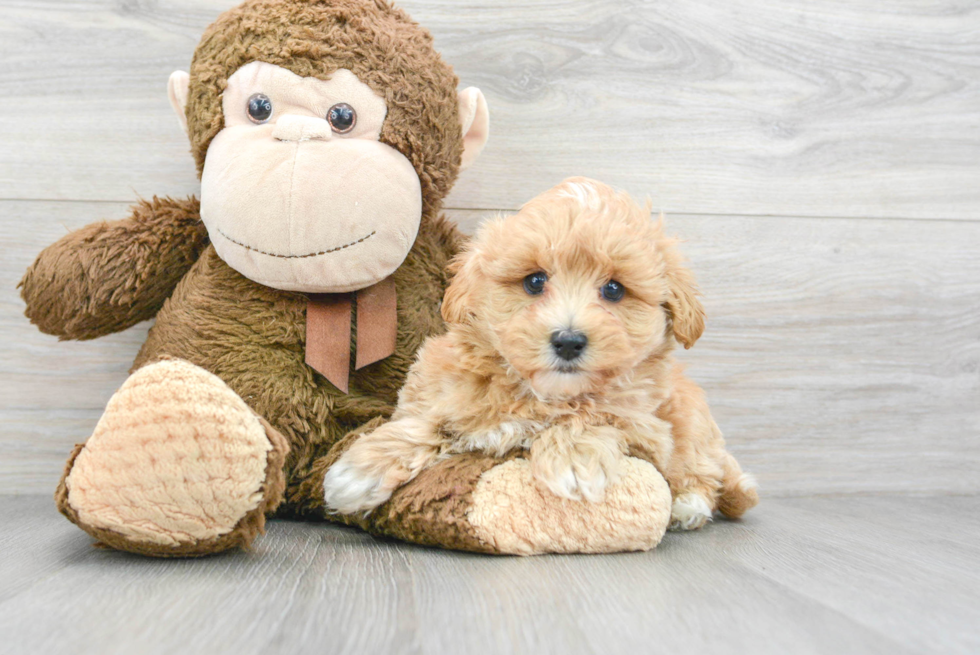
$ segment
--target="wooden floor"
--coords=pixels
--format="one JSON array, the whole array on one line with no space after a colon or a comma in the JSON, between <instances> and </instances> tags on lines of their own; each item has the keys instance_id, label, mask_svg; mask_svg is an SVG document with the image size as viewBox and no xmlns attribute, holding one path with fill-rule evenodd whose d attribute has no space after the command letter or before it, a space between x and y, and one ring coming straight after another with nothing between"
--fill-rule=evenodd
<instances>
[{"instance_id":1,"label":"wooden floor","mask_svg":"<svg viewBox=\"0 0 980 655\"><path fill-rule=\"evenodd\" d=\"M33 654L94 653L268 654L273 653L563 653L716 653L890 653L980 653L980 501L975 497L844 497L768 499L742 523L719 521L698 533L668 534L658 550L646 553L599 556L504 558L441 551L378 541L352 528L276 521L252 551L198 560L153 560L91 548L91 540L58 515L49 496L8 497L0 507L0 652Z\"/></svg>"}]
</instances>

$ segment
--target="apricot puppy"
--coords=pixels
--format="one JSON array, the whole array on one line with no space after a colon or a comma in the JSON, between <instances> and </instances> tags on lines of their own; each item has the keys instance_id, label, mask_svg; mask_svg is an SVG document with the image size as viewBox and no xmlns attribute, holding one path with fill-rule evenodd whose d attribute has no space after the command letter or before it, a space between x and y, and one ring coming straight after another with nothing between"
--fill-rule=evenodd
<instances>
[{"instance_id":1,"label":"apricot puppy","mask_svg":"<svg viewBox=\"0 0 980 655\"><path fill-rule=\"evenodd\" d=\"M625 454L650 460L666 478L673 494L672 529L697 529L717 510L736 518L758 502L754 484L724 447L724 441L699 388L685 376L671 354L678 342L690 348L703 331L704 315L691 274L682 264L674 240L664 237L661 224L625 194L586 178L572 178L527 203L516 215L487 221L453 264L455 275L441 307L449 332L427 340L409 374L391 421L357 440L324 476L325 503L336 512L351 513L373 509L426 467L455 452L482 451L499 456L513 449L528 449L532 471L540 483L561 497L601 502L607 486L616 483Z\"/></svg>"}]
</instances>

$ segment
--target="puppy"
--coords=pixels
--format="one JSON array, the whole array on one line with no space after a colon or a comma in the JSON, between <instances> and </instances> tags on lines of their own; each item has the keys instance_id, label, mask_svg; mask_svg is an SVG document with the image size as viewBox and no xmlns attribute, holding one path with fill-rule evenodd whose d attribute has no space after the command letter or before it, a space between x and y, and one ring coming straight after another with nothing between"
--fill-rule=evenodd
<instances>
[{"instance_id":1,"label":"puppy","mask_svg":"<svg viewBox=\"0 0 980 655\"><path fill-rule=\"evenodd\" d=\"M703 332L704 316L691 273L683 267L674 240L664 237L661 225L625 194L586 178L572 178L526 204L518 214L486 222L453 263L454 276L441 308L449 332L426 341L410 371L391 421L358 439L330 469L323 480L327 507L342 513L369 511L387 500L393 491L430 465L454 453L479 450L499 457L514 449L527 449L534 478L557 496L601 502L607 486L616 483L624 456L631 455L652 462L668 481L673 495L672 529L700 529L716 510L736 518L758 502L755 486L726 449L700 388L684 376L671 354L678 342L690 348Z\"/></svg>"}]
</instances>

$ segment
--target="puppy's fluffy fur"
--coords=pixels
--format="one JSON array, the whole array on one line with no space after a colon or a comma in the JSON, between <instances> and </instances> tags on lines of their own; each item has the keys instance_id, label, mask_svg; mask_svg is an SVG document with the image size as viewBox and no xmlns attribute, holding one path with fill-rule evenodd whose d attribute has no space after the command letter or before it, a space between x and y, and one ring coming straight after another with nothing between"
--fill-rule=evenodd
<instances>
[{"instance_id":1,"label":"puppy's fluffy fur","mask_svg":"<svg viewBox=\"0 0 980 655\"><path fill-rule=\"evenodd\" d=\"M606 486L616 482L624 455L635 455L654 463L667 479L674 497L672 528L699 529L715 510L736 518L758 502L754 484L728 452L699 387L685 377L671 354L678 342L689 349L701 335L705 318L691 274L683 267L674 240L664 237L661 224L625 194L586 178L572 178L526 204L518 214L486 222L453 264L455 275L441 307L449 332L426 342L409 374L392 421L358 439L325 476L325 501L335 511L351 513L373 509L427 466L452 453L477 450L500 456L515 448L527 449L536 480L561 497L601 502ZM563 331L584 334L588 343L571 361L561 358L552 336ZM608 299L601 291L612 279L626 288L619 301ZM548 278L541 291L526 289L525 278L542 273Z\"/></svg>"}]
</instances>

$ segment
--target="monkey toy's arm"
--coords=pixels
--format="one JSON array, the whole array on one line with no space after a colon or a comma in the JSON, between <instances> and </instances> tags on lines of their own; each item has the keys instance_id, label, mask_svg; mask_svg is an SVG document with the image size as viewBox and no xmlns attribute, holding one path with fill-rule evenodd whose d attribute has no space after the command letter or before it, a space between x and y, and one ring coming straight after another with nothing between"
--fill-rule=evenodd
<instances>
[{"instance_id":1,"label":"monkey toy's arm","mask_svg":"<svg viewBox=\"0 0 980 655\"><path fill-rule=\"evenodd\" d=\"M152 201L141 201L133 207L130 217L119 221L94 223L67 235L45 249L28 269L20 283L21 295L27 306L25 314L43 332L65 339L90 339L120 331L155 315L209 242L207 232L200 218L199 201L193 197L183 200L153 197Z\"/></svg>"}]
</instances>

